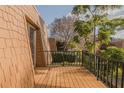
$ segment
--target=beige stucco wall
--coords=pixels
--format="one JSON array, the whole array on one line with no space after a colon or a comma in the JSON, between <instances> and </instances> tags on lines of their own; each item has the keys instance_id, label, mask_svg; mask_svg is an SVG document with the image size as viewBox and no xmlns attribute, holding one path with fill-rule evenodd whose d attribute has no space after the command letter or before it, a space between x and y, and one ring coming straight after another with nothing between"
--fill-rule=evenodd
<instances>
[{"instance_id":1,"label":"beige stucco wall","mask_svg":"<svg viewBox=\"0 0 124 93\"><path fill-rule=\"evenodd\" d=\"M55 38L49 38L50 50L53 51L57 51L56 42Z\"/></svg>"},{"instance_id":2,"label":"beige stucco wall","mask_svg":"<svg viewBox=\"0 0 124 93\"><path fill-rule=\"evenodd\" d=\"M0 87L34 87L34 72L32 60L31 53L28 36L27 27L27 21L33 22L33 24L37 26L39 30L40 31L36 33L39 33L43 31L41 30L45 28L41 28L40 24L39 16L35 7L33 6L0 6ZM41 41L42 37L42 35L40 35L39 39L39 43ZM48 43L47 44L48 46ZM40 47L39 48L40 50Z\"/></svg>"},{"instance_id":3,"label":"beige stucco wall","mask_svg":"<svg viewBox=\"0 0 124 93\"><path fill-rule=\"evenodd\" d=\"M111 44L119 48L124 48L124 40L119 40L115 41L112 41Z\"/></svg>"},{"instance_id":4,"label":"beige stucco wall","mask_svg":"<svg viewBox=\"0 0 124 93\"><path fill-rule=\"evenodd\" d=\"M50 48L48 39L48 35L47 26L46 27L45 23L41 18L40 16L40 24L41 22L40 26L42 30L40 34L36 34L38 35L37 38L37 43L38 41L37 46L38 50L37 48L38 52L37 50L37 60L36 58L37 61L36 67L37 65L37 67L46 66L50 63L51 63L51 54L46 51L50 51ZM39 41L40 40L42 41Z\"/></svg>"}]
</instances>

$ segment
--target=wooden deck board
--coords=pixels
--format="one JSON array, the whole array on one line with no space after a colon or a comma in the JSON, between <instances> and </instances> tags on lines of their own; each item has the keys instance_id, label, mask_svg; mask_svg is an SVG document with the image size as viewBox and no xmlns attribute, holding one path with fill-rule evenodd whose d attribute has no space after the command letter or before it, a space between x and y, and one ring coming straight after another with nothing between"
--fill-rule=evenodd
<instances>
[{"instance_id":1,"label":"wooden deck board","mask_svg":"<svg viewBox=\"0 0 124 93\"><path fill-rule=\"evenodd\" d=\"M36 68L35 71L35 87L40 88L104 88L106 87L102 82L97 80L95 76L89 72L89 71L82 67L73 67L69 66L71 67L46 67Z\"/></svg>"}]
</instances>

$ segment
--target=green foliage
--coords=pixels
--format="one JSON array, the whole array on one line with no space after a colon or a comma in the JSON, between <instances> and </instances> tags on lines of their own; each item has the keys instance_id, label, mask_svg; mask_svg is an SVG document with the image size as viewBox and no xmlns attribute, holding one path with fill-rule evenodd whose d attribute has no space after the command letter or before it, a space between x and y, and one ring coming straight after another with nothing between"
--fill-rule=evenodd
<instances>
[{"instance_id":1,"label":"green foliage","mask_svg":"<svg viewBox=\"0 0 124 93\"><path fill-rule=\"evenodd\" d=\"M124 61L124 49L115 47L109 47L105 50L101 50L100 55L105 57L106 58L113 59L117 60Z\"/></svg>"},{"instance_id":2,"label":"green foliage","mask_svg":"<svg viewBox=\"0 0 124 93\"><path fill-rule=\"evenodd\" d=\"M52 58L54 63L60 63L65 61L68 62L81 62L81 52L55 52L57 53L52 53Z\"/></svg>"},{"instance_id":3,"label":"green foliage","mask_svg":"<svg viewBox=\"0 0 124 93\"><path fill-rule=\"evenodd\" d=\"M97 43L92 43L89 38L91 37L87 37L94 31L94 33L97 26L99 29L99 31L98 38L100 42L97 45L101 46L103 44L108 45L110 41L110 36L115 33L112 33L115 31L116 27L121 25L123 24L123 20L119 18L113 19L108 19L107 14L108 16L108 11L117 9L121 8L123 6L109 5L78 5L73 8L72 13L78 16L79 18L75 23L74 25L75 29L73 30L79 34L74 37L74 41L78 42L79 43L81 37L83 37L85 41L85 47L89 52L89 50L91 51L93 47L94 46L95 46L96 49L96 45L95 45L92 45Z\"/></svg>"},{"instance_id":4,"label":"green foliage","mask_svg":"<svg viewBox=\"0 0 124 93\"><path fill-rule=\"evenodd\" d=\"M107 17L108 13L108 10L113 10L121 8L123 6L115 5L77 5L73 8L72 13L74 14L79 16L79 15L83 14L86 18L90 18L91 16L94 17L98 15L106 15ZM90 17L87 17L88 16Z\"/></svg>"},{"instance_id":5,"label":"green foliage","mask_svg":"<svg viewBox=\"0 0 124 93\"><path fill-rule=\"evenodd\" d=\"M52 53L52 61L56 63L60 63L63 62L63 57L62 53L58 52L59 53Z\"/></svg>"},{"instance_id":6,"label":"green foliage","mask_svg":"<svg viewBox=\"0 0 124 93\"><path fill-rule=\"evenodd\" d=\"M115 32L116 28L120 26L121 24L122 26L123 20L120 19L122 18L117 19L119 18L115 19L111 19L111 20L106 17L103 17L99 23L98 24L99 29L98 38L100 45L100 46L104 44L104 45L108 46L111 40L111 35L115 34Z\"/></svg>"},{"instance_id":7,"label":"green foliage","mask_svg":"<svg viewBox=\"0 0 124 93\"><path fill-rule=\"evenodd\" d=\"M82 13L85 13L87 8L90 6L88 5L77 5L73 8L72 12L73 14L78 15Z\"/></svg>"},{"instance_id":8,"label":"green foliage","mask_svg":"<svg viewBox=\"0 0 124 93\"><path fill-rule=\"evenodd\" d=\"M111 40L110 36L112 35L110 31L102 30L100 32L99 30L98 38L102 46L102 44L104 44L108 45Z\"/></svg>"},{"instance_id":9,"label":"green foliage","mask_svg":"<svg viewBox=\"0 0 124 93\"><path fill-rule=\"evenodd\" d=\"M78 33L81 38L82 36L86 38L88 38L86 37L90 34L88 33L91 33L92 29L92 26L90 21L83 21L79 20L75 22L74 25L74 29L75 27L74 31Z\"/></svg>"},{"instance_id":10,"label":"green foliage","mask_svg":"<svg viewBox=\"0 0 124 93\"><path fill-rule=\"evenodd\" d=\"M67 44L67 47L70 49L76 48L76 43L75 42L71 42Z\"/></svg>"},{"instance_id":11,"label":"green foliage","mask_svg":"<svg viewBox=\"0 0 124 93\"><path fill-rule=\"evenodd\" d=\"M80 38L77 34L75 37L74 35L73 41L77 43L80 43Z\"/></svg>"},{"instance_id":12,"label":"green foliage","mask_svg":"<svg viewBox=\"0 0 124 93\"><path fill-rule=\"evenodd\" d=\"M90 51L89 52L93 53L93 49L94 45L93 42L89 41L88 40L85 44L86 49Z\"/></svg>"},{"instance_id":13,"label":"green foliage","mask_svg":"<svg viewBox=\"0 0 124 93\"><path fill-rule=\"evenodd\" d=\"M91 45L93 44L89 41L89 35L92 31L92 25L90 21L83 21L79 20L74 23L74 29L75 27L74 31L78 34L72 39L77 43L81 42L80 41L80 38L83 37L85 41L85 45L84 43L85 48L89 50Z\"/></svg>"}]
</instances>

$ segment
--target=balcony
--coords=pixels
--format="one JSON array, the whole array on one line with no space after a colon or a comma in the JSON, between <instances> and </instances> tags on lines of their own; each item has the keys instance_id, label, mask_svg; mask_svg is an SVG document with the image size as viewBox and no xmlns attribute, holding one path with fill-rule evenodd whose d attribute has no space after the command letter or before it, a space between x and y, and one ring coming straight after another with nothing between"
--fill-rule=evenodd
<instances>
[{"instance_id":1,"label":"balcony","mask_svg":"<svg viewBox=\"0 0 124 93\"><path fill-rule=\"evenodd\" d=\"M84 51L44 51L45 54L46 52L47 57L47 61L51 59L52 63L48 62L47 67L43 67L37 68L35 70L35 87L50 88L103 88L107 87L116 88L123 88L124 80L124 63L116 60L111 60L98 56L94 56L94 55ZM94 61L94 57L95 59L97 61ZM49 55L51 56L48 56Z\"/></svg>"}]
</instances>

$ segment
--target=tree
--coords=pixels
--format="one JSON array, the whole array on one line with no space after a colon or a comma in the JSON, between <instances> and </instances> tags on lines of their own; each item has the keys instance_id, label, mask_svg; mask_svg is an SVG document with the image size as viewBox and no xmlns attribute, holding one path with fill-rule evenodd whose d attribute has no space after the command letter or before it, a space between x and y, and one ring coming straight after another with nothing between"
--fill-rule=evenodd
<instances>
[{"instance_id":1,"label":"tree","mask_svg":"<svg viewBox=\"0 0 124 93\"><path fill-rule=\"evenodd\" d=\"M122 48L113 47L109 47L105 50L100 51L100 55L106 58L108 58L112 60L124 61L124 49Z\"/></svg>"},{"instance_id":2,"label":"tree","mask_svg":"<svg viewBox=\"0 0 124 93\"><path fill-rule=\"evenodd\" d=\"M78 32L78 34L74 36L74 41L78 43L80 42L80 39L83 39L80 37L83 37L84 41L85 41L84 44L85 49L88 49L89 51L90 47L88 47L90 43L91 46L91 43L89 39L89 35L92 31L92 23L91 25L90 21L85 21L79 20L75 22L74 27L76 28L74 30L77 34Z\"/></svg>"},{"instance_id":3,"label":"tree","mask_svg":"<svg viewBox=\"0 0 124 93\"><path fill-rule=\"evenodd\" d=\"M96 35L96 28L103 17L108 17L106 16L110 13L108 11L117 9L121 7L122 6L108 5L78 5L74 7L72 11L72 13L76 15L78 18L79 16L78 20L85 21L89 20L91 24L91 30L94 34L94 42L95 43L91 44L91 41L90 44L93 45L94 47L94 54L96 54L96 49L95 51L96 47L95 45L96 37L95 39ZM79 27L78 29L79 31L77 32L82 33L83 32L85 35L84 31L86 32L88 30L86 30L82 31L81 28L80 29L81 25L85 24L84 23L83 21L82 24L74 24L78 26L75 27ZM79 39L80 35L78 38L78 36L74 37L77 38L74 40ZM84 36L83 34L82 36ZM87 36L87 33L86 34Z\"/></svg>"},{"instance_id":4,"label":"tree","mask_svg":"<svg viewBox=\"0 0 124 93\"><path fill-rule=\"evenodd\" d=\"M52 34L52 36L53 36L59 41L64 42L64 50L68 49L67 48L68 43L70 43L75 34L73 24L75 21L75 17L71 16L66 16L68 17L56 18L54 21L50 26L50 30Z\"/></svg>"},{"instance_id":5,"label":"tree","mask_svg":"<svg viewBox=\"0 0 124 93\"><path fill-rule=\"evenodd\" d=\"M106 17L103 17L99 23L98 25L99 29L98 38L99 42L98 42L100 47L102 46L100 45L108 46L111 40L111 35L115 33L114 32L116 28L118 25L115 26L114 20L116 19L113 19L111 20ZM106 48L105 46L104 48Z\"/></svg>"},{"instance_id":6,"label":"tree","mask_svg":"<svg viewBox=\"0 0 124 93\"><path fill-rule=\"evenodd\" d=\"M101 46L102 45L109 46L109 44L111 40L111 35L114 35L115 34L115 30L120 29L121 29L124 23L124 20L122 18L118 18L112 19L111 20L106 17L102 18L103 19L99 22L98 26L99 28L98 39L100 44L98 45Z\"/></svg>"},{"instance_id":7,"label":"tree","mask_svg":"<svg viewBox=\"0 0 124 93\"><path fill-rule=\"evenodd\" d=\"M73 49L77 47L75 43L76 42L70 42L67 46L68 48L72 50Z\"/></svg>"}]
</instances>

